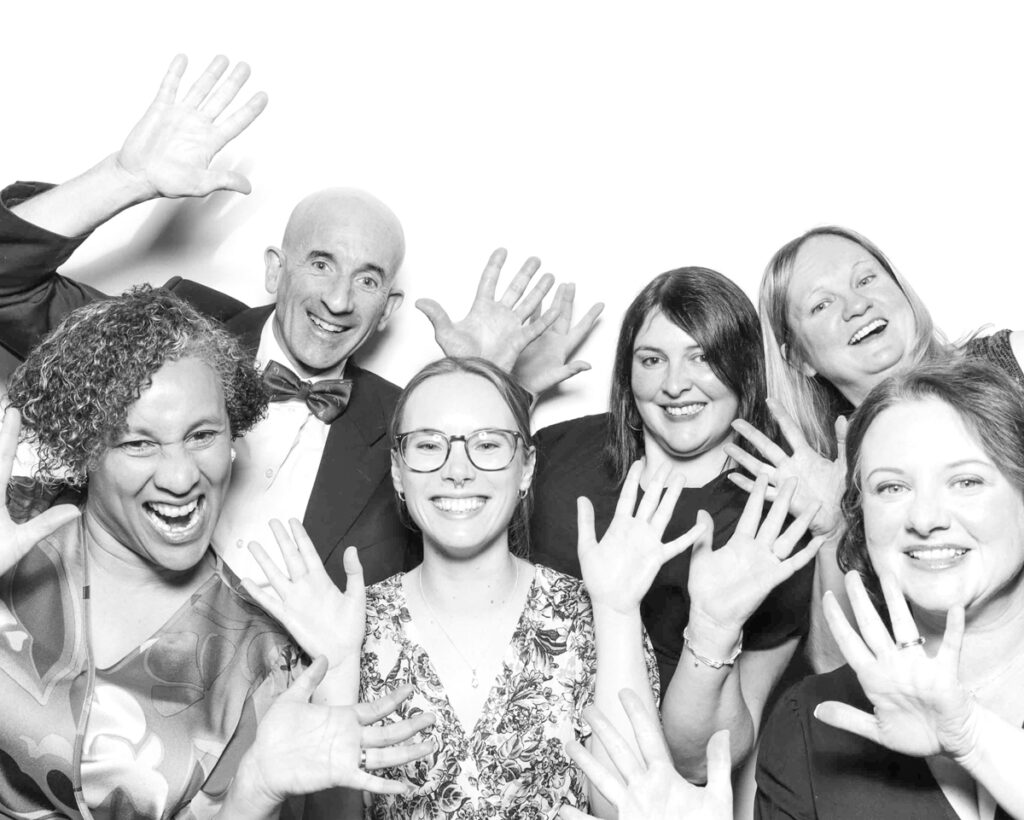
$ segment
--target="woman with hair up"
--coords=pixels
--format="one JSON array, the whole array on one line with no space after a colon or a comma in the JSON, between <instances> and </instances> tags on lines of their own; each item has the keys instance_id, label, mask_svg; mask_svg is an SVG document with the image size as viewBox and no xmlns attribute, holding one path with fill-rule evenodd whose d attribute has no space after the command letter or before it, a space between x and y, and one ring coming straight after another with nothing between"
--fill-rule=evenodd
<instances>
[{"instance_id":1,"label":"woman with hair up","mask_svg":"<svg viewBox=\"0 0 1024 820\"><path fill-rule=\"evenodd\" d=\"M811 532L829 537L818 564L818 585L842 595L842 585L834 559L841 521L838 506L844 468L840 456L847 415L858 406L870 390L887 376L905 371L917 363L961 355L984 358L1005 370L1019 385L1024 383L1019 360L1024 351L1024 334L1003 330L985 338L973 338L959 348L945 341L919 297L877 246L852 230L829 225L808 231L780 248L770 260L761 283L760 306L771 407L789 445L788 452L761 435L756 424L736 424L736 430L757 450L759 458L736 449L730 453L754 475L765 473L774 487L793 475L802 479L794 499L794 513L817 506ZM823 671L840 662L817 616L812 623L813 662ZM752 487L750 479L737 477L740 486Z\"/></svg>"},{"instance_id":2,"label":"woman with hair up","mask_svg":"<svg viewBox=\"0 0 1024 820\"><path fill-rule=\"evenodd\" d=\"M566 751L571 742L585 743L600 758L606 753L593 741L582 710L595 703L629 737L628 722L618 702L618 690L631 687L649 710L655 710L658 668L642 629L639 608L641 595L665 560L690 546L704 529L699 525L663 544L663 533L682 483L662 471L651 477L650 491L637 507L639 464L630 469L612 524L599 541L594 532L592 507L583 499L572 513L579 523L578 549L584 582L527 561L529 512L536 451L530 429L531 396L500 368L480 358L446 358L427 366L412 378L400 397L391 426L393 483L405 515L423 535L424 557L420 566L369 588L361 689L365 698L399 683L411 683L415 692L398 714L411 715L431 709L438 717L430 732L438 753L425 761L392 769L387 775L414 787L410 794L374 798L367 815L374 818L552 818L565 805L607 817L615 810L587 782ZM279 583L286 597L290 582ZM295 634L307 631L296 622Z\"/></svg>"},{"instance_id":3,"label":"woman with hair up","mask_svg":"<svg viewBox=\"0 0 1024 820\"><path fill-rule=\"evenodd\" d=\"M831 593L826 593L824 613L848 666L803 680L780 700L765 729L758 758L756 816L768 820L800 818L906 820L946 817L988 819L1024 816L1019 760L1024 752L1024 470L1024 393L1004 371L984 361L957 359L929 363L883 381L868 394L853 417L846 442L848 470L842 506L846 524L838 553L858 630L854 630Z\"/></svg>"},{"instance_id":4,"label":"woman with hair up","mask_svg":"<svg viewBox=\"0 0 1024 820\"><path fill-rule=\"evenodd\" d=\"M658 657L664 692L662 710L667 738L679 770L696 781L705 777L705 748L714 731L729 728L733 761L738 765L752 749L764 705L806 629L811 579L810 563L818 544L794 551L810 513L779 537L792 484L786 487L779 505L765 517L762 486L751 499L725 475L734 466L725 449L735 436L730 424L738 418L759 426L768 424L759 323L752 303L732 281L707 268L689 267L663 273L646 285L627 310L620 331L613 371L610 412L557 424L538 433L537 504L530 524L534 559L575 576L581 572L574 550L577 534L572 513L579 495L594 503L598 534L608 527L630 465L641 459L640 488L652 493L652 479L662 470L686 482L665 533L672 538L703 520L709 531L699 546L668 561L642 591L641 613Z\"/></svg>"},{"instance_id":5,"label":"woman with hair up","mask_svg":"<svg viewBox=\"0 0 1024 820\"><path fill-rule=\"evenodd\" d=\"M41 343L13 375L0 443L0 483L7 484L21 426L39 455L39 478L75 483L86 490L83 507L56 506L20 526L0 511L0 814L11 817L154 818L260 818L272 815L287 796L343 785L395 791L396 786L363 770L407 761L430 751L426 744L390 747L430 724L426 715L388 731L368 726L398 706L404 691L371 705L327 706L354 702L356 662L363 627L361 574L353 552L348 593L324 590L320 603L338 622L332 641L303 647L321 657L301 675L300 652L280 626L241 593L238 580L208 547L231 472L231 439L246 431L266 409L261 379L235 340L170 293L143 288L78 309Z\"/></svg>"}]
</instances>

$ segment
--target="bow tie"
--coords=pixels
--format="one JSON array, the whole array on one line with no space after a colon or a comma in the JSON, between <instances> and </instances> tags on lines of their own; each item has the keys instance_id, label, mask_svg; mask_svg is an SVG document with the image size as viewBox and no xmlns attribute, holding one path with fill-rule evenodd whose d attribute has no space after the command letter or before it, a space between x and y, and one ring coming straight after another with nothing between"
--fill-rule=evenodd
<instances>
[{"instance_id":1,"label":"bow tie","mask_svg":"<svg viewBox=\"0 0 1024 820\"><path fill-rule=\"evenodd\" d=\"M330 424L345 411L351 394L352 382L348 379L327 379L311 383L300 379L291 369L273 360L268 364L263 373L263 381L268 389L270 402L288 401L294 399L303 401L317 418L326 424Z\"/></svg>"}]
</instances>

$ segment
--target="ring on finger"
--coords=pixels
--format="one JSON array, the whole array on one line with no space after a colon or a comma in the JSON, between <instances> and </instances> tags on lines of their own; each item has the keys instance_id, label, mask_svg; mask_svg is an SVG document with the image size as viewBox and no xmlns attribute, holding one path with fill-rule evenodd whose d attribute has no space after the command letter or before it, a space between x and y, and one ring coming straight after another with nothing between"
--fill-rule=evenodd
<instances>
[{"instance_id":1,"label":"ring on finger","mask_svg":"<svg viewBox=\"0 0 1024 820\"><path fill-rule=\"evenodd\" d=\"M366 769L367 763L367 753L365 749L361 749L359 761L358 768L362 769Z\"/></svg>"},{"instance_id":2,"label":"ring on finger","mask_svg":"<svg viewBox=\"0 0 1024 820\"><path fill-rule=\"evenodd\" d=\"M927 640L921 635L911 640L898 642L897 647L900 650L906 649L917 646L923 646Z\"/></svg>"}]
</instances>

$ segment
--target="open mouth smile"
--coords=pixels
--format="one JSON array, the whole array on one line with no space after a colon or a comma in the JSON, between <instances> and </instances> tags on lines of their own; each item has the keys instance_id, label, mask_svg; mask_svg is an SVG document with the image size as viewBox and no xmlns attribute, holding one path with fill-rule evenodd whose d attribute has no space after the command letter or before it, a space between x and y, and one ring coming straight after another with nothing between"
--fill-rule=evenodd
<instances>
[{"instance_id":1,"label":"open mouth smile","mask_svg":"<svg viewBox=\"0 0 1024 820\"><path fill-rule=\"evenodd\" d=\"M850 345L855 345L870 337L878 334L884 331L888 325L888 321L884 319L875 319L868 323L853 334L848 343Z\"/></svg>"},{"instance_id":2,"label":"open mouth smile","mask_svg":"<svg viewBox=\"0 0 1024 820\"><path fill-rule=\"evenodd\" d=\"M467 515L472 514L483 508L487 499L481 496L461 497L455 497L440 496L431 498L431 503L439 510L446 513L457 515Z\"/></svg>"},{"instance_id":3,"label":"open mouth smile","mask_svg":"<svg viewBox=\"0 0 1024 820\"><path fill-rule=\"evenodd\" d=\"M919 547L905 550L904 554L918 565L921 569L944 569L959 563L970 550L966 548L948 545L938 545L930 547Z\"/></svg>"},{"instance_id":4,"label":"open mouth smile","mask_svg":"<svg viewBox=\"0 0 1024 820\"><path fill-rule=\"evenodd\" d=\"M342 326L327 321L311 313L307 312L307 315L314 326L328 333L335 334L341 334L349 328Z\"/></svg>"},{"instance_id":5,"label":"open mouth smile","mask_svg":"<svg viewBox=\"0 0 1024 820\"><path fill-rule=\"evenodd\" d=\"M704 402L693 402L680 405L669 405L663 406L664 412L671 417L691 417L696 415L703 411L708 404Z\"/></svg>"},{"instance_id":6,"label":"open mouth smile","mask_svg":"<svg viewBox=\"0 0 1024 820\"><path fill-rule=\"evenodd\" d=\"M187 541L197 533L201 526L205 507L205 498L199 497L187 503L177 504L154 502L143 502L143 509L147 518L157 531L168 541L177 542Z\"/></svg>"}]
</instances>

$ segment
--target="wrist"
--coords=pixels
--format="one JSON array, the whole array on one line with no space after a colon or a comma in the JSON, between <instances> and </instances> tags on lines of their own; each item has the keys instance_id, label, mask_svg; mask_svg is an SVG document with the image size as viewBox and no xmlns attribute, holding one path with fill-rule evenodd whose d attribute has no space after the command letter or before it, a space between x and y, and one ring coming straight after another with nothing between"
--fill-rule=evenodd
<instances>
[{"instance_id":1,"label":"wrist","mask_svg":"<svg viewBox=\"0 0 1024 820\"><path fill-rule=\"evenodd\" d=\"M115 153L108 156L97 165L95 170L98 174L102 174L106 184L105 190L125 208L159 197L159 191L147 180L124 166L120 161L119 154Z\"/></svg>"},{"instance_id":2,"label":"wrist","mask_svg":"<svg viewBox=\"0 0 1024 820\"><path fill-rule=\"evenodd\" d=\"M243 757L231 785L225 802L219 815L226 817L244 817L253 820L276 817L279 808L284 798L275 794L268 785L259 765L256 761L254 749L250 749Z\"/></svg>"},{"instance_id":3,"label":"wrist","mask_svg":"<svg viewBox=\"0 0 1024 820\"><path fill-rule=\"evenodd\" d=\"M699 651L712 657L728 657L742 641L743 631L743 623L713 617L697 607L691 606L687 625L684 631L695 648Z\"/></svg>"},{"instance_id":4,"label":"wrist","mask_svg":"<svg viewBox=\"0 0 1024 820\"><path fill-rule=\"evenodd\" d=\"M346 661L330 668L315 691L311 699L312 703L334 706L351 706L358 702L359 674L359 662Z\"/></svg>"},{"instance_id":5,"label":"wrist","mask_svg":"<svg viewBox=\"0 0 1024 820\"><path fill-rule=\"evenodd\" d=\"M950 757L967 771L973 775L981 762L983 744L979 743L979 737L989 714L975 699L972 695L967 694L964 712L951 720L943 721L946 725L942 727L940 739L944 755Z\"/></svg>"}]
</instances>

